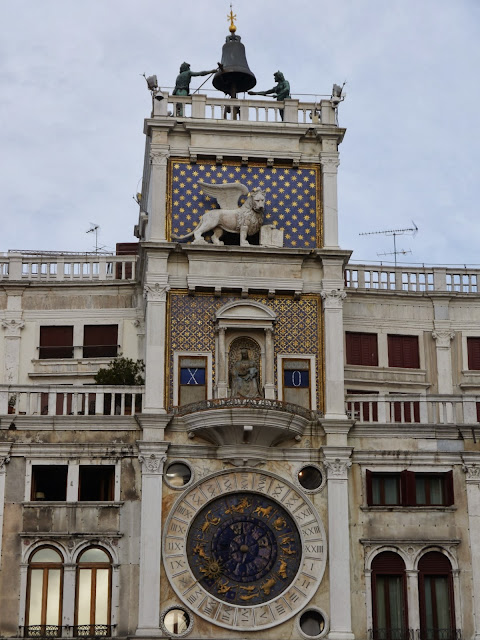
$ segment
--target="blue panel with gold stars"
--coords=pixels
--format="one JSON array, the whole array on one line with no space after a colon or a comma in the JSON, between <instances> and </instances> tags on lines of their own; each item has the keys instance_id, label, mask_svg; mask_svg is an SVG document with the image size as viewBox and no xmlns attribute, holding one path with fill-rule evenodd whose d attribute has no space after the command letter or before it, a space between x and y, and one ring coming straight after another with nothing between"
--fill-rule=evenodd
<instances>
[{"instance_id":1,"label":"blue panel with gold stars","mask_svg":"<svg viewBox=\"0 0 480 640\"><path fill-rule=\"evenodd\" d=\"M262 188L266 193L263 225L272 225L284 231L284 246L292 248L312 248L321 246L320 175L319 168L311 165L294 168L290 166L278 166L270 167L265 164L253 163L242 167L240 163L224 163L218 166L212 161L199 162L194 164L187 160L179 160L172 159L169 165L170 190L169 235L183 236L193 231L198 224L202 214L209 210L219 208L216 200L204 194L197 183L201 181L206 183L217 184L239 182L247 186L251 190L256 187ZM233 244L236 240L223 237L227 244ZM193 239L189 237L181 242L189 242ZM239 206L243 203L244 199L239 199Z\"/></svg>"}]
</instances>

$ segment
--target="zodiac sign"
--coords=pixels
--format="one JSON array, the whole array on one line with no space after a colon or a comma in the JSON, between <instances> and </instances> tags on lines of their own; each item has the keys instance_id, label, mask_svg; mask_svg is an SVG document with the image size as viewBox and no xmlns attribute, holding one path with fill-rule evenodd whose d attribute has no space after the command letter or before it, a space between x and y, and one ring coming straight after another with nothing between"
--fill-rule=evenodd
<instances>
[{"instance_id":1,"label":"zodiac sign","mask_svg":"<svg viewBox=\"0 0 480 640\"><path fill-rule=\"evenodd\" d=\"M267 507L263 507L259 506L255 509L254 514L258 514L266 518L270 515L273 508L273 506L271 505Z\"/></svg>"},{"instance_id":2,"label":"zodiac sign","mask_svg":"<svg viewBox=\"0 0 480 640\"><path fill-rule=\"evenodd\" d=\"M209 529L210 525L216 526L221 523L221 518L219 517L211 516L212 511L208 511L205 515L205 522L202 524L201 529L202 533L204 533Z\"/></svg>"},{"instance_id":3,"label":"zodiac sign","mask_svg":"<svg viewBox=\"0 0 480 640\"><path fill-rule=\"evenodd\" d=\"M207 562L205 567L200 567L200 572L205 574L206 578L214 579L219 578L222 573L223 569L221 562L214 559L210 559L206 558Z\"/></svg>"},{"instance_id":4,"label":"zodiac sign","mask_svg":"<svg viewBox=\"0 0 480 640\"><path fill-rule=\"evenodd\" d=\"M278 573L282 579L286 579L287 577L287 564L285 560L281 559L280 567L279 568Z\"/></svg>"},{"instance_id":5,"label":"zodiac sign","mask_svg":"<svg viewBox=\"0 0 480 640\"><path fill-rule=\"evenodd\" d=\"M265 595L269 595L271 590L275 584L276 582L275 580L272 576L271 578L264 583L265 584L260 585L260 587L264 592Z\"/></svg>"},{"instance_id":6,"label":"zodiac sign","mask_svg":"<svg viewBox=\"0 0 480 640\"><path fill-rule=\"evenodd\" d=\"M231 586L228 585L228 580L224 582L225 583L219 582L217 592L219 594L224 594L231 590Z\"/></svg>"},{"instance_id":7,"label":"zodiac sign","mask_svg":"<svg viewBox=\"0 0 480 640\"><path fill-rule=\"evenodd\" d=\"M204 550L204 545L198 544L193 548L193 553L196 554L197 554L202 558L208 560L208 558Z\"/></svg>"},{"instance_id":8,"label":"zodiac sign","mask_svg":"<svg viewBox=\"0 0 480 640\"><path fill-rule=\"evenodd\" d=\"M248 591L246 592L251 592L255 590L256 588L257 587L253 585L251 586L246 587L240 586L239 589L241 590Z\"/></svg>"},{"instance_id":9,"label":"zodiac sign","mask_svg":"<svg viewBox=\"0 0 480 640\"><path fill-rule=\"evenodd\" d=\"M243 497L241 501L236 505L232 505L226 509L224 513L226 514L239 513L243 514L245 509L251 506L251 504L246 497Z\"/></svg>"},{"instance_id":10,"label":"zodiac sign","mask_svg":"<svg viewBox=\"0 0 480 640\"><path fill-rule=\"evenodd\" d=\"M240 596L240 599L244 601L247 601L259 596L260 595L259 592L257 592L250 595L244 595Z\"/></svg>"},{"instance_id":11,"label":"zodiac sign","mask_svg":"<svg viewBox=\"0 0 480 640\"><path fill-rule=\"evenodd\" d=\"M278 531L279 531L285 527L287 523L286 522L283 518L279 517L273 523L274 528Z\"/></svg>"},{"instance_id":12,"label":"zodiac sign","mask_svg":"<svg viewBox=\"0 0 480 640\"><path fill-rule=\"evenodd\" d=\"M281 550L287 555L292 555L296 554L296 550L292 549L290 544L286 547L281 547Z\"/></svg>"}]
</instances>

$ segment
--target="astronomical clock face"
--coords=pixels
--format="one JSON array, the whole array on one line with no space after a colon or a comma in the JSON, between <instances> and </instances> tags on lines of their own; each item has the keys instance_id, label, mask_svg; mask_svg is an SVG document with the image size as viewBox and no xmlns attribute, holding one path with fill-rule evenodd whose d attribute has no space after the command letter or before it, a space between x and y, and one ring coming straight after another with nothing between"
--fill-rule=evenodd
<instances>
[{"instance_id":1,"label":"astronomical clock face","mask_svg":"<svg viewBox=\"0 0 480 640\"><path fill-rule=\"evenodd\" d=\"M323 575L325 564L324 532L322 524L310 502L292 485L274 476L261 473L236 471L223 473L202 481L184 495L175 505L166 523L164 538L164 562L168 577L177 594L190 609L219 626L234 629L268 628L286 620L303 608L314 594Z\"/></svg>"}]
</instances>

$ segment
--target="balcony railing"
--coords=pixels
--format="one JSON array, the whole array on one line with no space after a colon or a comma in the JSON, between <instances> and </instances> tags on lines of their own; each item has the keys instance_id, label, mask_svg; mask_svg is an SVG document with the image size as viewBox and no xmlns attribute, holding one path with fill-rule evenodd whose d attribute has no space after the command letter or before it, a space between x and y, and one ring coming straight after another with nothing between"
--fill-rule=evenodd
<instances>
[{"instance_id":1,"label":"balcony railing","mask_svg":"<svg viewBox=\"0 0 480 640\"><path fill-rule=\"evenodd\" d=\"M438 628L431 628L427 630L416 630L415 640L462 640L462 633L460 629Z\"/></svg>"},{"instance_id":2,"label":"balcony railing","mask_svg":"<svg viewBox=\"0 0 480 640\"><path fill-rule=\"evenodd\" d=\"M412 629L398 628L373 628L368 631L368 640L414 640L414 632Z\"/></svg>"},{"instance_id":3,"label":"balcony railing","mask_svg":"<svg viewBox=\"0 0 480 640\"><path fill-rule=\"evenodd\" d=\"M423 292L443 291L463 293L478 293L480 280L480 270L464 268L404 267L398 267L359 265L348 265L345 271L345 285L347 289L388 291Z\"/></svg>"},{"instance_id":4,"label":"balcony railing","mask_svg":"<svg viewBox=\"0 0 480 640\"><path fill-rule=\"evenodd\" d=\"M320 99L316 102L306 102L295 99L288 99L284 101L279 101L264 99L233 99L225 96L219 97L211 97L200 94L196 94L188 96L173 96L163 91L164 100L160 101L154 100L153 109L153 117L171 117L193 119L228 120L234 120L259 123L279 123L283 122L301 124L323 124L336 126L336 109L331 99Z\"/></svg>"},{"instance_id":5,"label":"balcony railing","mask_svg":"<svg viewBox=\"0 0 480 640\"><path fill-rule=\"evenodd\" d=\"M48 281L65 282L92 281L96 282L118 280L134 281L136 277L136 268L137 256L121 256L89 254L31 255L18 252L9 252L6 256L0 257L0 281L32 281L37 282Z\"/></svg>"},{"instance_id":6,"label":"balcony railing","mask_svg":"<svg viewBox=\"0 0 480 640\"><path fill-rule=\"evenodd\" d=\"M0 415L4 414L57 416L62 415L134 415L142 412L144 390L144 386L115 386L93 385L72 386L60 385L0 385Z\"/></svg>"},{"instance_id":7,"label":"balcony railing","mask_svg":"<svg viewBox=\"0 0 480 640\"><path fill-rule=\"evenodd\" d=\"M57 625L32 625L24 627L24 634L23 634L25 638L56 638L61 637L62 633L62 627Z\"/></svg>"},{"instance_id":8,"label":"balcony railing","mask_svg":"<svg viewBox=\"0 0 480 640\"><path fill-rule=\"evenodd\" d=\"M76 625L72 627L64 627L56 625L32 625L23 627L23 637L28 638L40 638L45 640L51 638L104 638L113 636L115 625L95 624L89 625Z\"/></svg>"},{"instance_id":9,"label":"balcony railing","mask_svg":"<svg viewBox=\"0 0 480 640\"><path fill-rule=\"evenodd\" d=\"M393 423L407 424L411 423L444 425L463 424L478 424L477 406L480 406L480 396L427 395L427 396L399 394L363 394L359 395L349 394L346 398L346 410L348 415L359 423Z\"/></svg>"}]
</instances>

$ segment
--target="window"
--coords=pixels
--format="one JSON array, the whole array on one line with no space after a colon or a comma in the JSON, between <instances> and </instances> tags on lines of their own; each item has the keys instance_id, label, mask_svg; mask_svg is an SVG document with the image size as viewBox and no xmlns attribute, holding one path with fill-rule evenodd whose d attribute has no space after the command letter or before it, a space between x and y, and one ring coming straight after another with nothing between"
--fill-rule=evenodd
<instances>
[{"instance_id":1,"label":"window","mask_svg":"<svg viewBox=\"0 0 480 640\"><path fill-rule=\"evenodd\" d=\"M405 565L403 560L397 553L386 551L376 556L372 563L372 592L373 614L373 640L407 640L407 609Z\"/></svg>"},{"instance_id":2,"label":"window","mask_svg":"<svg viewBox=\"0 0 480 640\"><path fill-rule=\"evenodd\" d=\"M401 489L401 474L397 473L373 473L367 470L367 501L369 505L380 505L384 506L393 505L402 505L401 497L403 497Z\"/></svg>"},{"instance_id":3,"label":"window","mask_svg":"<svg viewBox=\"0 0 480 640\"><path fill-rule=\"evenodd\" d=\"M90 547L82 553L78 560L74 636L111 636L110 624L111 608L111 559L105 551L97 547Z\"/></svg>"},{"instance_id":4,"label":"window","mask_svg":"<svg viewBox=\"0 0 480 640\"><path fill-rule=\"evenodd\" d=\"M468 370L480 370L480 337L468 337L467 340L468 364Z\"/></svg>"},{"instance_id":5,"label":"window","mask_svg":"<svg viewBox=\"0 0 480 640\"><path fill-rule=\"evenodd\" d=\"M73 326L42 326L40 329L40 336L39 359L68 358L73 358Z\"/></svg>"},{"instance_id":6,"label":"window","mask_svg":"<svg viewBox=\"0 0 480 640\"><path fill-rule=\"evenodd\" d=\"M310 409L311 407L310 364L310 360L304 359L296 359L282 358L283 370L283 401L298 405Z\"/></svg>"},{"instance_id":7,"label":"window","mask_svg":"<svg viewBox=\"0 0 480 640\"><path fill-rule=\"evenodd\" d=\"M207 383L206 379L207 363L206 357L200 356L181 356L179 359L179 406L202 401L207 399Z\"/></svg>"},{"instance_id":8,"label":"window","mask_svg":"<svg viewBox=\"0 0 480 640\"><path fill-rule=\"evenodd\" d=\"M378 357L377 334L372 333L346 332L346 360L347 364L355 365L374 366L378 366Z\"/></svg>"},{"instance_id":9,"label":"window","mask_svg":"<svg viewBox=\"0 0 480 640\"><path fill-rule=\"evenodd\" d=\"M118 325L84 325L84 331L83 354L83 358L101 358L116 357L118 349Z\"/></svg>"},{"instance_id":10,"label":"window","mask_svg":"<svg viewBox=\"0 0 480 640\"><path fill-rule=\"evenodd\" d=\"M371 506L449 506L454 504L453 483L453 472L435 473L423 473L407 471L397 472L373 472L367 469L366 474L367 504Z\"/></svg>"},{"instance_id":11,"label":"window","mask_svg":"<svg viewBox=\"0 0 480 640\"><path fill-rule=\"evenodd\" d=\"M50 547L42 547L33 553L30 558L28 570L28 579L25 636L30 637L57 637L61 635L61 630L63 571L63 560L59 552Z\"/></svg>"},{"instance_id":12,"label":"window","mask_svg":"<svg viewBox=\"0 0 480 640\"><path fill-rule=\"evenodd\" d=\"M68 465L32 465L31 501L66 501Z\"/></svg>"},{"instance_id":13,"label":"window","mask_svg":"<svg viewBox=\"0 0 480 640\"><path fill-rule=\"evenodd\" d=\"M114 501L115 472L115 466L109 466L81 465L79 469L79 501Z\"/></svg>"},{"instance_id":14,"label":"window","mask_svg":"<svg viewBox=\"0 0 480 640\"><path fill-rule=\"evenodd\" d=\"M415 368L419 368L419 355L418 336L404 335L388 335L388 357L389 367Z\"/></svg>"},{"instance_id":15,"label":"window","mask_svg":"<svg viewBox=\"0 0 480 640\"><path fill-rule=\"evenodd\" d=\"M422 640L455 640L456 636L455 629L454 603L453 592L453 583L451 565L447 557L439 552L428 552L420 559L418 567L419 571L420 624Z\"/></svg>"}]
</instances>

